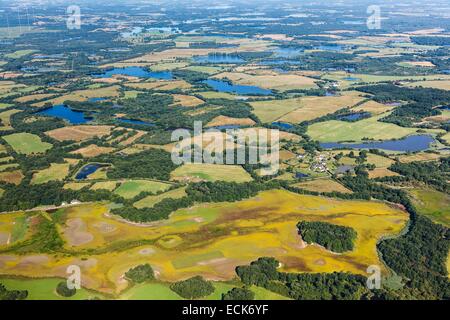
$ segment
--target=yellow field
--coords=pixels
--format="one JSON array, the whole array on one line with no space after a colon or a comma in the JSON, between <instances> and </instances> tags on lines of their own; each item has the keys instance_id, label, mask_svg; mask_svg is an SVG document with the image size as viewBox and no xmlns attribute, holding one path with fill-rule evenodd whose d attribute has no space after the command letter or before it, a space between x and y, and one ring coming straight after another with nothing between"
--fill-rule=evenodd
<instances>
[{"instance_id":1,"label":"yellow field","mask_svg":"<svg viewBox=\"0 0 450 320\"><path fill-rule=\"evenodd\" d=\"M39 171L34 174L32 180L32 184L41 184L46 183L50 181L60 181L65 179L69 173L69 166L71 166L67 163L60 164L54 163L50 165L50 168Z\"/></svg>"},{"instance_id":2,"label":"yellow field","mask_svg":"<svg viewBox=\"0 0 450 320\"><path fill-rule=\"evenodd\" d=\"M98 155L110 153L115 150L114 148L110 147L103 147L92 144L92 145L87 146L79 149L72 152L71 153L75 154L79 154L86 158L98 156Z\"/></svg>"},{"instance_id":3,"label":"yellow field","mask_svg":"<svg viewBox=\"0 0 450 320\"><path fill-rule=\"evenodd\" d=\"M0 181L14 184L19 185L22 180L23 180L24 176L21 170L17 170L15 171L1 172L0 175Z\"/></svg>"},{"instance_id":4,"label":"yellow field","mask_svg":"<svg viewBox=\"0 0 450 320\"><path fill-rule=\"evenodd\" d=\"M295 89L303 89L316 88L315 79L293 74L280 74L272 73L268 74L254 75L245 73L231 72L224 72L213 77L221 79L226 78L230 80L235 83L242 85L258 86L267 89L272 89L281 91L285 91Z\"/></svg>"},{"instance_id":5,"label":"yellow field","mask_svg":"<svg viewBox=\"0 0 450 320\"><path fill-rule=\"evenodd\" d=\"M225 116L220 115L207 124L206 127L212 127L228 125L252 126L256 123L251 119L249 118L233 118Z\"/></svg>"},{"instance_id":6,"label":"yellow field","mask_svg":"<svg viewBox=\"0 0 450 320\"><path fill-rule=\"evenodd\" d=\"M399 161L404 163L408 163L416 161L434 161L442 157L442 155L437 153L421 152L417 153L408 155L407 154L399 156ZM448 136L450 137L450 133Z\"/></svg>"},{"instance_id":7,"label":"yellow field","mask_svg":"<svg viewBox=\"0 0 450 320\"><path fill-rule=\"evenodd\" d=\"M14 100L15 101L21 103L25 103L33 101L46 99L51 97L55 95L56 94L47 94L41 93L43 94L34 94L26 96L20 97Z\"/></svg>"},{"instance_id":8,"label":"yellow field","mask_svg":"<svg viewBox=\"0 0 450 320\"><path fill-rule=\"evenodd\" d=\"M92 183L86 182L69 182L64 185L64 189L75 190L79 190L91 184Z\"/></svg>"},{"instance_id":9,"label":"yellow field","mask_svg":"<svg viewBox=\"0 0 450 320\"><path fill-rule=\"evenodd\" d=\"M342 96L322 97L305 97L281 100L259 101L250 103L255 110L253 111L262 122L271 122L277 120L290 123L297 123L313 119L336 111L345 107L351 107L364 99L358 92L344 92Z\"/></svg>"},{"instance_id":10,"label":"yellow field","mask_svg":"<svg viewBox=\"0 0 450 320\"><path fill-rule=\"evenodd\" d=\"M94 183L90 190L104 190L113 191L117 186L117 181L105 181L101 182L98 182Z\"/></svg>"},{"instance_id":11,"label":"yellow field","mask_svg":"<svg viewBox=\"0 0 450 320\"><path fill-rule=\"evenodd\" d=\"M230 165L206 164L185 164L171 172L171 180L182 181L218 181L243 182L251 181L252 179L250 175L240 166Z\"/></svg>"},{"instance_id":12,"label":"yellow field","mask_svg":"<svg viewBox=\"0 0 450 320\"><path fill-rule=\"evenodd\" d=\"M186 107L194 107L200 105L204 103L204 101L194 96L175 94L173 96L175 103L174 101L174 105L180 105Z\"/></svg>"},{"instance_id":13,"label":"yellow field","mask_svg":"<svg viewBox=\"0 0 450 320\"><path fill-rule=\"evenodd\" d=\"M143 89L152 90L150 89L157 90L168 91L176 89L187 89L191 88L191 85L187 82L183 80L174 80L170 81L162 81L142 82L138 82L134 83L134 82L124 84L128 87L135 89Z\"/></svg>"},{"instance_id":14,"label":"yellow field","mask_svg":"<svg viewBox=\"0 0 450 320\"><path fill-rule=\"evenodd\" d=\"M370 100L356 107L352 108L352 111L357 112L362 112L360 111L368 112L374 115L382 114L391 110L395 107L386 105Z\"/></svg>"},{"instance_id":15,"label":"yellow field","mask_svg":"<svg viewBox=\"0 0 450 320\"><path fill-rule=\"evenodd\" d=\"M399 176L399 174L390 170L386 168L375 168L374 170L368 171L369 173L369 178L372 179L382 177L395 176Z\"/></svg>"},{"instance_id":16,"label":"yellow field","mask_svg":"<svg viewBox=\"0 0 450 320\"><path fill-rule=\"evenodd\" d=\"M11 119L10 121L11 116L17 113L21 112L21 110L13 109L0 113L0 118L2 126L1 125L0 130L8 130L12 129L11 124Z\"/></svg>"},{"instance_id":17,"label":"yellow field","mask_svg":"<svg viewBox=\"0 0 450 320\"><path fill-rule=\"evenodd\" d=\"M339 183L331 179L326 178L328 179L319 179L308 181L298 183L293 186L311 191L320 192L325 192L323 193L331 192L352 193L352 192Z\"/></svg>"},{"instance_id":18,"label":"yellow field","mask_svg":"<svg viewBox=\"0 0 450 320\"><path fill-rule=\"evenodd\" d=\"M117 293L128 285L123 279L123 274L131 267L144 263L150 263L161 280L174 281L200 274L209 279L228 280L235 277L235 267L249 262L263 256L273 256L282 263L284 272L321 272L346 271L365 275L368 265L382 265L377 255L376 242L381 236L396 234L403 228L408 218L406 212L379 202L347 201L293 194L286 191L266 191L254 198L234 203L205 204L177 211L166 221L156 222L147 226L126 223L109 216L107 207L100 204L87 205L65 209L66 222L58 228L67 243L65 248L77 252L91 248L90 253L61 255L33 254L20 256L10 253L0 255L3 274L39 277L64 276L68 265L75 264L81 267L83 276L82 283L84 287L110 293ZM297 233L296 225L300 220L323 221L354 228L358 234L354 251L336 255L316 245L304 246ZM141 241L127 249L126 244L137 239ZM121 247L125 249L113 250Z\"/></svg>"},{"instance_id":19,"label":"yellow field","mask_svg":"<svg viewBox=\"0 0 450 320\"><path fill-rule=\"evenodd\" d=\"M446 90L450 90L450 80L446 80L438 81L440 80L436 80L434 81L421 81L410 83L407 84L408 87L418 87L433 88Z\"/></svg>"}]
</instances>

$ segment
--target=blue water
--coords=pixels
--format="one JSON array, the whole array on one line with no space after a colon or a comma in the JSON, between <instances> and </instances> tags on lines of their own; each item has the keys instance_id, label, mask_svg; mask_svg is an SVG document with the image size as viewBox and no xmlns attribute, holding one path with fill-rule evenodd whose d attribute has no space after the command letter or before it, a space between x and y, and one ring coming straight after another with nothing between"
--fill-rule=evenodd
<instances>
[{"instance_id":1,"label":"blue water","mask_svg":"<svg viewBox=\"0 0 450 320\"><path fill-rule=\"evenodd\" d=\"M245 60L236 55L229 54L215 53L214 54L210 54L206 56L196 56L193 58L194 62L199 63L221 63L226 64L231 63L229 64L237 63L235 64L243 63L246 61Z\"/></svg>"},{"instance_id":2,"label":"blue water","mask_svg":"<svg viewBox=\"0 0 450 320\"><path fill-rule=\"evenodd\" d=\"M335 148L365 149L381 149L393 151L410 152L415 152L425 150L429 148L431 144L435 141L433 137L429 135L413 135L400 140L392 140L375 142L359 143L320 143L321 147L328 149Z\"/></svg>"},{"instance_id":3,"label":"blue water","mask_svg":"<svg viewBox=\"0 0 450 320\"><path fill-rule=\"evenodd\" d=\"M157 71L155 72L146 70L145 68L139 67L125 67L123 68L115 68L111 70L105 71L104 73L95 75L95 76L103 78L109 78L115 75L123 75L144 78L152 78L162 80L169 80L173 79L173 74L169 71Z\"/></svg>"},{"instance_id":4,"label":"blue water","mask_svg":"<svg viewBox=\"0 0 450 320\"><path fill-rule=\"evenodd\" d=\"M340 116L339 115L338 120L351 121L356 121L363 118L368 118L366 117L370 116L370 113L366 112L358 112L360 113L356 113L345 115Z\"/></svg>"},{"instance_id":5,"label":"blue water","mask_svg":"<svg viewBox=\"0 0 450 320\"><path fill-rule=\"evenodd\" d=\"M77 173L75 179L79 180L83 180L88 178L87 177L95 172L100 168L103 166L100 164L89 164L85 166Z\"/></svg>"},{"instance_id":6,"label":"blue water","mask_svg":"<svg viewBox=\"0 0 450 320\"><path fill-rule=\"evenodd\" d=\"M64 119L68 121L72 124L83 124L92 121L92 118L88 117L86 117L82 111L75 111L71 109L65 105L56 105L52 107L39 112L37 113L43 115L51 116Z\"/></svg>"},{"instance_id":7,"label":"blue water","mask_svg":"<svg viewBox=\"0 0 450 320\"><path fill-rule=\"evenodd\" d=\"M295 178L299 179L301 178L305 178L309 176L308 174L300 173L302 172L298 172L295 174Z\"/></svg>"},{"instance_id":8,"label":"blue water","mask_svg":"<svg viewBox=\"0 0 450 320\"><path fill-rule=\"evenodd\" d=\"M442 106L437 109L444 110L450 110L450 105L445 105L447 106Z\"/></svg>"},{"instance_id":9,"label":"blue water","mask_svg":"<svg viewBox=\"0 0 450 320\"><path fill-rule=\"evenodd\" d=\"M211 86L215 90L220 92L224 92L240 94L269 95L273 92L271 90L265 89L255 86L237 85L231 84L226 81L209 79L201 82Z\"/></svg>"},{"instance_id":10,"label":"blue water","mask_svg":"<svg viewBox=\"0 0 450 320\"><path fill-rule=\"evenodd\" d=\"M319 50L332 51L339 52L344 50L342 46L340 45L322 45L314 47L314 49Z\"/></svg>"},{"instance_id":11,"label":"blue water","mask_svg":"<svg viewBox=\"0 0 450 320\"><path fill-rule=\"evenodd\" d=\"M148 122L140 120L130 119L119 118L118 121L125 123L133 124L137 125L154 126L155 126L155 124Z\"/></svg>"},{"instance_id":12,"label":"blue water","mask_svg":"<svg viewBox=\"0 0 450 320\"><path fill-rule=\"evenodd\" d=\"M293 128L293 125L288 123L282 122L273 122L272 125L275 126L280 127L280 128L288 130L289 129Z\"/></svg>"},{"instance_id":13,"label":"blue water","mask_svg":"<svg viewBox=\"0 0 450 320\"><path fill-rule=\"evenodd\" d=\"M288 58L289 59L297 57L303 53L303 49L301 49L293 47L280 47L274 50L274 52L276 57L284 58Z\"/></svg>"},{"instance_id":14,"label":"blue water","mask_svg":"<svg viewBox=\"0 0 450 320\"><path fill-rule=\"evenodd\" d=\"M99 102L107 100L107 98L101 97L97 97L95 98L91 98L87 101L92 102Z\"/></svg>"}]
</instances>

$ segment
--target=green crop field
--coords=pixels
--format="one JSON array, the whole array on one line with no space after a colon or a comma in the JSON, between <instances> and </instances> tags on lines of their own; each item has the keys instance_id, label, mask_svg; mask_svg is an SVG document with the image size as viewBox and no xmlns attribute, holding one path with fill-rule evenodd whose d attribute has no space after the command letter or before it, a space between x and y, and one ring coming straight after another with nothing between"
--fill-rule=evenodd
<instances>
[{"instance_id":1,"label":"green crop field","mask_svg":"<svg viewBox=\"0 0 450 320\"><path fill-rule=\"evenodd\" d=\"M170 188L170 184L155 181L141 180L131 180L123 183L116 189L114 193L127 199L132 199L138 195L142 192L148 192L155 193L166 190Z\"/></svg>"},{"instance_id":2,"label":"green crop field","mask_svg":"<svg viewBox=\"0 0 450 320\"><path fill-rule=\"evenodd\" d=\"M27 133L17 133L2 137L17 153L27 154L25 155L40 153L44 153L52 147L51 143L43 142L39 136L33 134Z\"/></svg>"},{"instance_id":3,"label":"green crop field","mask_svg":"<svg viewBox=\"0 0 450 320\"><path fill-rule=\"evenodd\" d=\"M426 215L434 221L444 225L450 227L450 195L435 190L429 189L414 189L409 191L412 197L413 201L417 208L419 212Z\"/></svg>"}]
</instances>

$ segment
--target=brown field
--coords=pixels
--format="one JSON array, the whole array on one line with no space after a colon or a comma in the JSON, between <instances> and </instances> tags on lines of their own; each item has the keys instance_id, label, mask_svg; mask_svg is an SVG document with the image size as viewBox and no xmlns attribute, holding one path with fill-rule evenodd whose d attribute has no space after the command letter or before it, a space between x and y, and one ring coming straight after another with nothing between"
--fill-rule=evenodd
<instances>
[{"instance_id":1,"label":"brown field","mask_svg":"<svg viewBox=\"0 0 450 320\"><path fill-rule=\"evenodd\" d=\"M263 39L269 39L277 41L289 41L293 40L293 38L288 36L285 34L261 34L263 35L258 35L255 37Z\"/></svg>"},{"instance_id":2,"label":"brown field","mask_svg":"<svg viewBox=\"0 0 450 320\"><path fill-rule=\"evenodd\" d=\"M279 151L279 157L281 161L288 161L296 157L296 153L295 155L293 152L283 149Z\"/></svg>"},{"instance_id":3,"label":"brown field","mask_svg":"<svg viewBox=\"0 0 450 320\"><path fill-rule=\"evenodd\" d=\"M382 177L393 176L399 176L399 174L390 170L386 168L375 168L375 169L371 171L367 171L369 172L369 177L370 179Z\"/></svg>"},{"instance_id":4,"label":"brown field","mask_svg":"<svg viewBox=\"0 0 450 320\"><path fill-rule=\"evenodd\" d=\"M98 156L98 155L110 153L115 150L114 148L110 147L104 147L98 146L94 144L91 144L91 145L81 148L70 153L75 154L79 154L86 158Z\"/></svg>"},{"instance_id":5,"label":"brown field","mask_svg":"<svg viewBox=\"0 0 450 320\"><path fill-rule=\"evenodd\" d=\"M93 185L90 189L93 190L104 190L113 191L117 186L117 181L105 181L103 182L98 182Z\"/></svg>"},{"instance_id":6,"label":"brown field","mask_svg":"<svg viewBox=\"0 0 450 320\"><path fill-rule=\"evenodd\" d=\"M111 132L112 126L106 126L102 125L96 126L84 125L75 126L67 127L60 128L46 132L47 135L56 140L61 141L73 140L78 142L90 139L94 137L103 137L109 135Z\"/></svg>"},{"instance_id":7,"label":"brown field","mask_svg":"<svg viewBox=\"0 0 450 320\"><path fill-rule=\"evenodd\" d=\"M428 35L433 34L440 33L444 31L445 31L445 29L439 28L431 28L429 29L421 29L410 32L406 32L409 34L414 35Z\"/></svg>"},{"instance_id":8,"label":"brown field","mask_svg":"<svg viewBox=\"0 0 450 320\"><path fill-rule=\"evenodd\" d=\"M204 101L194 96L184 95L178 94L174 94L173 97L175 102L174 105L180 105L186 107L194 107L200 105L204 103Z\"/></svg>"},{"instance_id":9,"label":"brown field","mask_svg":"<svg viewBox=\"0 0 450 320\"><path fill-rule=\"evenodd\" d=\"M400 162L404 163L408 163L416 161L434 161L438 159L443 156L441 154L424 152L408 155L401 155L398 157Z\"/></svg>"},{"instance_id":10,"label":"brown field","mask_svg":"<svg viewBox=\"0 0 450 320\"><path fill-rule=\"evenodd\" d=\"M0 173L0 181L14 184L19 185L22 180L24 177L24 176L20 170L16 170L18 171L14 171L4 172Z\"/></svg>"},{"instance_id":11,"label":"brown field","mask_svg":"<svg viewBox=\"0 0 450 320\"><path fill-rule=\"evenodd\" d=\"M428 61L406 61L402 63L404 63L408 65L420 67L435 67L435 66L432 62Z\"/></svg>"},{"instance_id":12,"label":"brown field","mask_svg":"<svg viewBox=\"0 0 450 320\"><path fill-rule=\"evenodd\" d=\"M271 72L267 74L257 75L253 75L245 73L229 72L224 72L213 77L223 79L225 78L230 80L235 83L242 85L248 85L261 87L267 89L273 89L283 91L294 89L316 88L315 79L310 78L303 76L292 74L278 74L274 72Z\"/></svg>"},{"instance_id":13,"label":"brown field","mask_svg":"<svg viewBox=\"0 0 450 320\"><path fill-rule=\"evenodd\" d=\"M374 115L378 115L386 112L391 110L395 107L394 106L390 106L379 103L372 100L370 100L354 108L352 108L352 111L361 112L361 111L368 112Z\"/></svg>"},{"instance_id":14,"label":"brown field","mask_svg":"<svg viewBox=\"0 0 450 320\"><path fill-rule=\"evenodd\" d=\"M304 189L315 192L320 192L325 193L332 192L351 193L353 192L349 190L339 183L331 179L326 178L324 179L319 179L308 181L302 182L295 184L294 185L294 186L299 188Z\"/></svg>"},{"instance_id":15,"label":"brown field","mask_svg":"<svg viewBox=\"0 0 450 320\"><path fill-rule=\"evenodd\" d=\"M233 118L221 115L215 118L205 126L208 127L212 127L228 125L252 126L256 123L251 119L249 118Z\"/></svg>"},{"instance_id":16,"label":"brown field","mask_svg":"<svg viewBox=\"0 0 450 320\"><path fill-rule=\"evenodd\" d=\"M47 94L41 93L43 94L34 94L21 97L18 98L13 101L15 101L21 103L25 103L33 101L46 99L54 96L56 94Z\"/></svg>"},{"instance_id":17,"label":"brown field","mask_svg":"<svg viewBox=\"0 0 450 320\"><path fill-rule=\"evenodd\" d=\"M187 89L191 88L191 85L187 82L183 80L175 80L171 81L161 81L147 82L135 83L129 82L131 83L126 83L125 86L135 89L158 90L164 91L168 91L176 89Z\"/></svg>"},{"instance_id":18,"label":"brown field","mask_svg":"<svg viewBox=\"0 0 450 320\"><path fill-rule=\"evenodd\" d=\"M147 133L144 131L138 131L137 134L136 134L125 140L120 142L120 145L125 146L129 145L133 143L139 139Z\"/></svg>"}]
</instances>

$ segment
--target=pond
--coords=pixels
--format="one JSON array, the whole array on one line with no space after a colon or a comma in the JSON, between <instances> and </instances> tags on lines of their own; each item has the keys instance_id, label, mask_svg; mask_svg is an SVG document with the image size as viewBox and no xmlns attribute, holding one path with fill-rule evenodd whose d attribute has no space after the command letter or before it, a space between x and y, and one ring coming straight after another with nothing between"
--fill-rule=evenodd
<instances>
[{"instance_id":1,"label":"pond","mask_svg":"<svg viewBox=\"0 0 450 320\"><path fill-rule=\"evenodd\" d=\"M140 120L133 119L119 118L118 121L121 122L131 124L137 125L152 126L156 126L153 123Z\"/></svg>"},{"instance_id":2,"label":"pond","mask_svg":"<svg viewBox=\"0 0 450 320\"><path fill-rule=\"evenodd\" d=\"M342 80L351 81L360 81L361 79L356 77L352 77L350 76L345 78Z\"/></svg>"},{"instance_id":3,"label":"pond","mask_svg":"<svg viewBox=\"0 0 450 320\"><path fill-rule=\"evenodd\" d=\"M300 65L301 63L302 62L298 60L280 59L266 59L259 62L260 65L272 66L289 65Z\"/></svg>"},{"instance_id":4,"label":"pond","mask_svg":"<svg viewBox=\"0 0 450 320\"><path fill-rule=\"evenodd\" d=\"M298 172L296 173L295 174L295 178L298 179L305 178L309 177L309 175L304 173Z\"/></svg>"},{"instance_id":5,"label":"pond","mask_svg":"<svg viewBox=\"0 0 450 320\"><path fill-rule=\"evenodd\" d=\"M358 112L360 113L355 113L338 116L337 120L348 121L355 121L370 117L371 114L368 112Z\"/></svg>"},{"instance_id":6,"label":"pond","mask_svg":"<svg viewBox=\"0 0 450 320\"><path fill-rule=\"evenodd\" d=\"M431 144L435 141L433 137L429 135L414 135L398 140L391 140L374 142L358 143L322 143L320 144L322 148L330 149L334 148L357 149L381 149L393 151L408 152L415 152L424 150L429 149Z\"/></svg>"},{"instance_id":7,"label":"pond","mask_svg":"<svg viewBox=\"0 0 450 320\"><path fill-rule=\"evenodd\" d=\"M280 47L276 49L275 49L274 53L276 57L283 58L287 58L289 59L297 57L301 55L304 51L303 49L294 47Z\"/></svg>"},{"instance_id":8,"label":"pond","mask_svg":"<svg viewBox=\"0 0 450 320\"><path fill-rule=\"evenodd\" d=\"M294 127L292 124L283 122L272 122L271 124L274 126L279 127L283 129L288 130Z\"/></svg>"},{"instance_id":9,"label":"pond","mask_svg":"<svg viewBox=\"0 0 450 320\"><path fill-rule=\"evenodd\" d=\"M43 115L51 116L64 119L68 121L72 124L83 124L92 121L92 118L90 117L85 116L84 112L70 109L68 106L64 105L56 105L52 107L38 112L38 114Z\"/></svg>"},{"instance_id":10,"label":"pond","mask_svg":"<svg viewBox=\"0 0 450 320\"><path fill-rule=\"evenodd\" d=\"M88 176L94 173L100 168L106 166L101 164L95 163L91 164L89 164L83 167L77 174L75 178L75 179L80 180L88 179L87 178Z\"/></svg>"},{"instance_id":11,"label":"pond","mask_svg":"<svg viewBox=\"0 0 450 320\"><path fill-rule=\"evenodd\" d=\"M220 92L224 92L240 94L261 95L268 95L272 94L272 90L265 89L255 86L241 85L237 85L230 83L226 81L211 79L209 79L202 82L210 86L215 90Z\"/></svg>"},{"instance_id":12,"label":"pond","mask_svg":"<svg viewBox=\"0 0 450 320\"><path fill-rule=\"evenodd\" d=\"M152 78L160 80L169 80L173 79L172 72L168 71L157 71L153 72L141 67L125 67L123 68L116 68L108 70L101 74L95 74L94 76L102 78L109 78L115 75L121 75L137 77L144 78Z\"/></svg>"},{"instance_id":13,"label":"pond","mask_svg":"<svg viewBox=\"0 0 450 320\"><path fill-rule=\"evenodd\" d=\"M329 51L340 52L344 50L344 48L340 45L320 45L315 47L314 48L314 49L319 50Z\"/></svg>"},{"instance_id":14,"label":"pond","mask_svg":"<svg viewBox=\"0 0 450 320\"><path fill-rule=\"evenodd\" d=\"M234 64L238 64L243 63L246 61L237 55L230 54L216 53L212 53L205 56L196 56L193 58L194 62L199 63L207 63Z\"/></svg>"}]
</instances>

